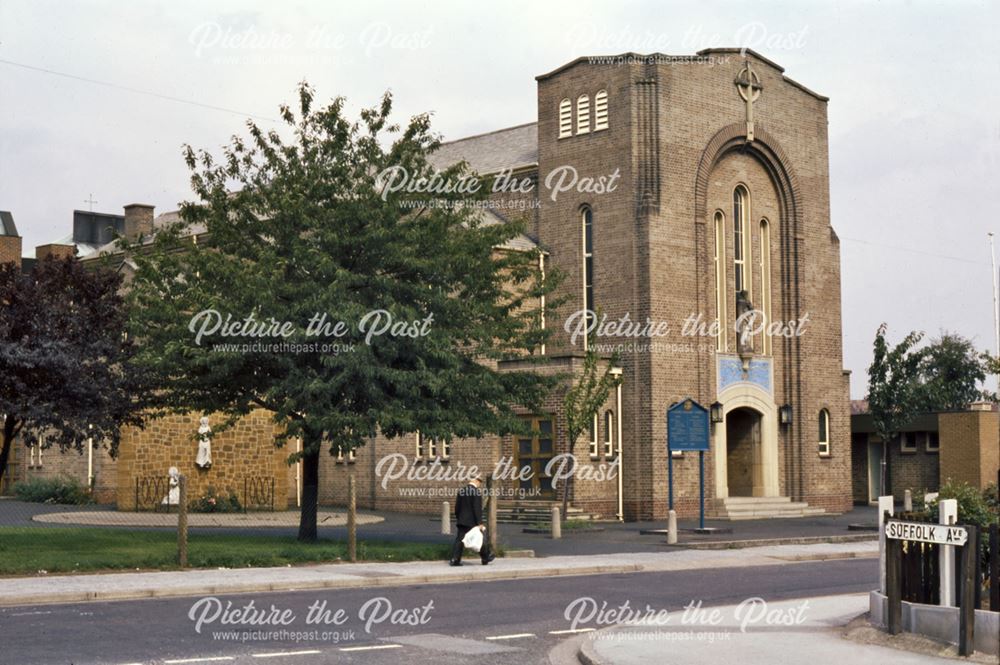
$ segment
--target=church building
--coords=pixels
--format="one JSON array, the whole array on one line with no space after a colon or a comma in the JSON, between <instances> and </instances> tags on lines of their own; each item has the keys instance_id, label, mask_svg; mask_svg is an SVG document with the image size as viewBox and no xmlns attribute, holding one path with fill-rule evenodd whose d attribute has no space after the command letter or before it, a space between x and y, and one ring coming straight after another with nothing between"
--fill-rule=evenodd
<instances>
[{"instance_id":1,"label":"church building","mask_svg":"<svg viewBox=\"0 0 1000 665\"><path fill-rule=\"evenodd\" d=\"M619 350L621 383L574 452L593 473L577 477L570 504L588 514L636 520L664 518L668 509L667 408L690 397L711 410L710 449L705 455L705 494L709 515L734 519L841 512L852 508L848 373L843 369L839 241L830 221L827 98L786 76L783 67L751 50L715 48L691 56L637 55L582 57L537 77L537 121L446 143L432 157L440 169L463 160L487 182L530 179L534 187L503 189L493 194L488 215L526 221L528 242L542 250L545 269L558 269L565 277L560 289L568 302L545 321L554 336L545 350L552 371L578 372L589 344L605 357ZM546 413L526 413L534 435L495 441L427 442L420 438L372 441L351 460L331 460L322 481L332 502L344 496L347 468L357 476L359 504L381 509L434 510L443 499L431 492L430 472L386 481L386 455L404 455L417 464L476 464L483 470L498 459L540 470L529 479L501 479L501 508L514 511L531 500L559 499L544 469L551 458L567 450L560 399L554 396ZM699 484L698 453L673 453L674 501L680 515L697 515ZM599 474L613 463L621 479ZM576 334L593 316L591 334Z\"/></svg>"}]
</instances>

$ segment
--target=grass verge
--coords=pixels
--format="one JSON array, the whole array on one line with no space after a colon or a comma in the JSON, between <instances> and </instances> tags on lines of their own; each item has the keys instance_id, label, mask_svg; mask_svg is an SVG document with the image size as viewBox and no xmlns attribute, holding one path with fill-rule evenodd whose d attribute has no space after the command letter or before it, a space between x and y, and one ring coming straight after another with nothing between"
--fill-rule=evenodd
<instances>
[{"instance_id":1,"label":"grass verge","mask_svg":"<svg viewBox=\"0 0 1000 665\"><path fill-rule=\"evenodd\" d=\"M26 574L137 569L176 570L176 534L169 532L87 528L46 529L27 527L0 527L0 575L22 575ZM254 536L201 533L192 530L189 534L189 566L205 568L225 567L229 568L256 567L343 561L347 555L346 541L323 539L313 544L300 543L293 537L260 535ZM449 544L359 540L357 546L358 561L397 561L447 560L450 550Z\"/></svg>"}]
</instances>

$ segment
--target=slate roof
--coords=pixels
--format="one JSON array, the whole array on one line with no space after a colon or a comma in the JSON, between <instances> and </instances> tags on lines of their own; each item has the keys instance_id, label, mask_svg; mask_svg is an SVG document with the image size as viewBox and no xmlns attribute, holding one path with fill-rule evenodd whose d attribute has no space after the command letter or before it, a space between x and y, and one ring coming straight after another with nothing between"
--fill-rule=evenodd
<instances>
[{"instance_id":1,"label":"slate roof","mask_svg":"<svg viewBox=\"0 0 1000 665\"><path fill-rule=\"evenodd\" d=\"M538 155L537 122L521 125L460 139L442 144L429 158L431 165L440 170L464 160L468 163L473 171L482 175L496 173L504 169L517 169L537 165Z\"/></svg>"}]
</instances>

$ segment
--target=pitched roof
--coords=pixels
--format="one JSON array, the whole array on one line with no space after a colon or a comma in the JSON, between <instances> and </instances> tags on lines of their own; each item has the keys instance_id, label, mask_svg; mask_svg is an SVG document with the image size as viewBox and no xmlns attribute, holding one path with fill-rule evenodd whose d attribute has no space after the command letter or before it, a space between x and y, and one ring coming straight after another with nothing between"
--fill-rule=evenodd
<instances>
[{"instance_id":1,"label":"pitched roof","mask_svg":"<svg viewBox=\"0 0 1000 665\"><path fill-rule=\"evenodd\" d=\"M438 169L444 169L464 160L473 171L482 175L496 173L504 169L517 169L537 165L538 155L537 122L521 125L464 138L442 144L429 158L431 165Z\"/></svg>"},{"instance_id":2,"label":"pitched roof","mask_svg":"<svg viewBox=\"0 0 1000 665\"><path fill-rule=\"evenodd\" d=\"M7 211L0 211L0 236L13 236L15 237L19 235L11 213Z\"/></svg>"}]
</instances>

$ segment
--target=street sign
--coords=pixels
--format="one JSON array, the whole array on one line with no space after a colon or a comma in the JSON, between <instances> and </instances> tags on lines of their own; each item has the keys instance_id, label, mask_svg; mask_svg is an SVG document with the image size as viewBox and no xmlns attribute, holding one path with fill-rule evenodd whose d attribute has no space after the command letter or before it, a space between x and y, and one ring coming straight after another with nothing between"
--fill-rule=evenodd
<instances>
[{"instance_id":1,"label":"street sign","mask_svg":"<svg viewBox=\"0 0 1000 665\"><path fill-rule=\"evenodd\" d=\"M675 404L668 409L668 451L709 451L709 417L708 410L693 400L689 398Z\"/></svg>"},{"instance_id":2,"label":"street sign","mask_svg":"<svg viewBox=\"0 0 1000 665\"><path fill-rule=\"evenodd\" d=\"M695 451L699 453L699 528L704 529L705 510L704 505L704 452L709 450L709 414L707 409L690 398L685 398L667 409L667 450L668 472L668 508L673 511L674 504L673 481L673 451Z\"/></svg>"},{"instance_id":3,"label":"street sign","mask_svg":"<svg viewBox=\"0 0 1000 665\"><path fill-rule=\"evenodd\" d=\"M908 522L890 520L885 523L885 538L896 540L905 540L919 542L958 546L964 546L968 538L968 533L964 527L940 525L930 523Z\"/></svg>"}]
</instances>

